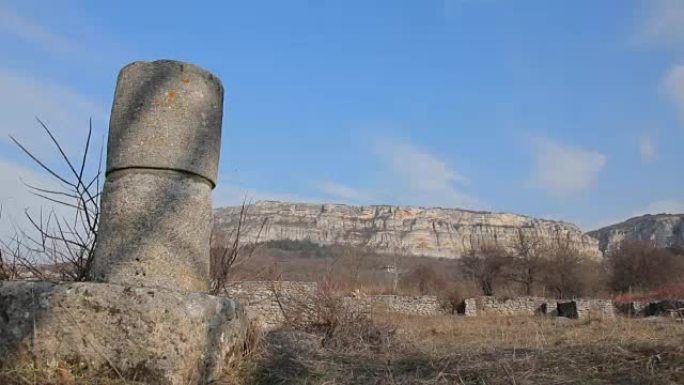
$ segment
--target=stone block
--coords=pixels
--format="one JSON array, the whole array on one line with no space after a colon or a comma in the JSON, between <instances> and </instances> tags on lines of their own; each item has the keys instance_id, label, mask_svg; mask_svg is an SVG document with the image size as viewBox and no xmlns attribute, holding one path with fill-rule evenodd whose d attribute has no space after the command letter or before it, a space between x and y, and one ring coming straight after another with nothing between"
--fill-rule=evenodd
<instances>
[{"instance_id":1,"label":"stone block","mask_svg":"<svg viewBox=\"0 0 684 385\"><path fill-rule=\"evenodd\" d=\"M557 306L558 316L560 317L564 317L572 319L578 319L579 315L576 301L569 301L567 302L558 302Z\"/></svg>"},{"instance_id":2,"label":"stone block","mask_svg":"<svg viewBox=\"0 0 684 385\"><path fill-rule=\"evenodd\" d=\"M478 315L477 308L477 299L475 298L468 298L463 301L462 312L462 314L468 317L473 317Z\"/></svg>"},{"instance_id":3,"label":"stone block","mask_svg":"<svg viewBox=\"0 0 684 385\"><path fill-rule=\"evenodd\" d=\"M652 316L666 316L681 317L684 313L684 300L664 300L652 302L645 306L643 312L645 317Z\"/></svg>"},{"instance_id":4,"label":"stone block","mask_svg":"<svg viewBox=\"0 0 684 385\"><path fill-rule=\"evenodd\" d=\"M223 87L218 77L195 65L178 61L159 60L152 62L136 61L124 67L118 77L110 120L107 154L107 174L123 169L140 168L176 170L201 176L216 185L221 138L221 129L223 105Z\"/></svg>"},{"instance_id":5,"label":"stone block","mask_svg":"<svg viewBox=\"0 0 684 385\"><path fill-rule=\"evenodd\" d=\"M0 367L7 368L34 362L40 367L55 367L61 363L97 370L108 369L130 379L134 378L145 383L169 385L206 384L216 380L232 359L242 352L249 323L240 304L230 299L198 293L185 293L156 288L140 288L101 283L57 283L33 281L29 282L0 282Z\"/></svg>"},{"instance_id":6,"label":"stone block","mask_svg":"<svg viewBox=\"0 0 684 385\"><path fill-rule=\"evenodd\" d=\"M211 223L212 218L210 185L200 178L187 176L173 171L157 171L147 172L141 169L121 171L110 175L105 183L101 205L102 219L98 234L98 241L90 273L91 280L133 286L163 287L172 290L191 291L207 291L209 286L209 262Z\"/></svg>"}]
</instances>

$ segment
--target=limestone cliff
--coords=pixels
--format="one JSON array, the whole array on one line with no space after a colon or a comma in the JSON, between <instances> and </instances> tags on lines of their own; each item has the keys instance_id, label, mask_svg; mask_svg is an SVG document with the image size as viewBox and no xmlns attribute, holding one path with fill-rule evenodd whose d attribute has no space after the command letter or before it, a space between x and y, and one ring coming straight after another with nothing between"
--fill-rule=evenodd
<instances>
[{"instance_id":1,"label":"limestone cliff","mask_svg":"<svg viewBox=\"0 0 684 385\"><path fill-rule=\"evenodd\" d=\"M482 242L497 242L504 246L511 246L520 229L525 235L540 237L547 240L567 239L578 248L593 256L599 256L598 241L582 233L577 226L564 222L547 220L507 213L480 212L457 209L403 207L383 205L361 207L338 204L318 204L263 201L250 206L246 221L246 233L242 239L248 241L254 241L262 223L267 222L258 240L263 241L287 239L292 240L307 240L324 245L339 244L369 247L378 252L451 258L459 258L474 244ZM239 206L215 209L215 222L219 231L229 231L235 227L240 211Z\"/></svg>"},{"instance_id":2,"label":"limestone cliff","mask_svg":"<svg viewBox=\"0 0 684 385\"><path fill-rule=\"evenodd\" d=\"M599 240L599 247L604 252L608 251L624 240L654 240L657 247L684 247L684 214L659 214L655 215L645 215L629 219L623 222L602 228L588 233L588 234Z\"/></svg>"}]
</instances>

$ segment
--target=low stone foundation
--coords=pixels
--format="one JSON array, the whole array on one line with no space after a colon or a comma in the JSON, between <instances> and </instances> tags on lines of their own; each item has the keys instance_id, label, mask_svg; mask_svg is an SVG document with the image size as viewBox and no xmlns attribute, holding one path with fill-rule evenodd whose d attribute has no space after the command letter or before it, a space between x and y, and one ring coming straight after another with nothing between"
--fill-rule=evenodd
<instances>
[{"instance_id":1,"label":"low stone foundation","mask_svg":"<svg viewBox=\"0 0 684 385\"><path fill-rule=\"evenodd\" d=\"M481 296L464 300L459 307L459 313L468 316L474 316L490 314L504 316L528 316L537 315L560 316L583 319L592 318L606 319L615 317L615 309L611 300L601 299L594 299L558 300L540 297L528 297L502 298L491 296Z\"/></svg>"},{"instance_id":2,"label":"low stone foundation","mask_svg":"<svg viewBox=\"0 0 684 385\"><path fill-rule=\"evenodd\" d=\"M240 282L232 282L225 288L225 294L230 297L238 299L245 305L247 316L261 326L267 329L271 329L282 325L285 320L280 305L287 307L291 303L304 303L313 300L318 287L316 282L265 281L242 281ZM367 295L350 295L342 298L352 307L362 311L382 310L404 314L428 316L444 313L436 296Z\"/></svg>"},{"instance_id":3,"label":"low stone foundation","mask_svg":"<svg viewBox=\"0 0 684 385\"><path fill-rule=\"evenodd\" d=\"M615 318L616 310L612 300L608 299L576 299L574 301L577 307L578 317L580 319L598 318L601 319L610 319Z\"/></svg>"},{"instance_id":4,"label":"low stone foundation","mask_svg":"<svg viewBox=\"0 0 684 385\"><path fill-rule=\"evenodd\" d=\"M0 366L4 369L33 364L39 367L56 368L60 363L96 370L108 369L124 377L151 384L168 384L209 383L218 378L227 364L243 348L248 325L243 309L237 302L227 298L198 293L184 293L156 288L135 288L103 283L63 283L14 281L0 283Z\"/></svg>"},{"instance_id":5,"label":"low stone foundation","mask_svg":"<svg viewBox=\"0 0 684 385\"><path fill-rule=\"evenodd\" d=\"M619 303L616 307L619 313L629 316L640 317L661 316L684 317L684 300L680 299L667 299L669 300L651 301L653 302L638 301Z\"/></svg>"},{"instance_id":6,"label":"low stone foundation","mask_svg":"<svg viewBox=\"0 0 684 385\"><path fill-rule=\"evenodd\" d=\"M481 296L465 300L462 309L461 313L469 316L474 316L484 314L492 314L508 316L531 316L537 314L546 314L555 315L556 301L551 299L536 297L501 298L492 296Z\"/></svg>"},{"instance_id":7,"label":"low stone foundation","mask_svg":"<svg viewBox=\"0 0 684 385\"><path fill-rule=\"evenodd\" d=\"M238 299L245 307L247 317L261 327L265 329L272 329L283 324L285 320L281 306L296 302L305 301L313 295L319 286L314 282L268 281L243 281L239 282L232 282L228 284L224 292L228 297Z\"/></svg>"},{"instance_id":8,"label":"low stone foundation","mask_svg":"<svg viewBox=\"0 0 684 385\"><path fill-rule=\"evenodd\" d=\"M541 315L585 319L593 318L608 319L615 317L616 310L611 300L603 299L587 299L561 300L539 297L526 297L504 298L489 296L481 296L466 299L458 306L457 313L467 316L495 315L506 316L528 316ZM280 306L295 303L301 304L313 301L319 286L314 282L248 281L230 283L225 292L228 296L239 299L245 305L248 317L267 329L281 326L285 320ZM429 316L447 313L436 296L365 295L357 294L343 297L348 305L361 311L380 310L410 315Z\"/></svg>"},{"instance_id":9,"label":"low stone foundation","mask_svg":"<svg viewBox=\"0 0 684 385\"><path fill-rule=\"evenodd\" d=\"M645 308L649 305L648 302L638 301L631 302L621 302L616 304L616 311L620 314L628 316L643 316L645 313Z\"/></svg>"},{"instance_id":10,"label":"low stone foundation","mask_svg":"<svg viewBox=\"0 0 684 385\"><path fill-rule=\"evenodd\" d=\"M445 313L440 304L436 296L410 296L388 295L373 295L367 297L373 305L373 307L397 313L413 315L431 316Z\"/></svg>"}]
</instances>

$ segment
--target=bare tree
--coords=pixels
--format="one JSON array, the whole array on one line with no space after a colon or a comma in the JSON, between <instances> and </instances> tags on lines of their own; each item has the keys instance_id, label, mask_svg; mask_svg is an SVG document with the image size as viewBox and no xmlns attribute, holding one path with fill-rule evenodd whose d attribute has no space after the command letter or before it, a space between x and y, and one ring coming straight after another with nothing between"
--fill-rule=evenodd
<instances>
[{"instance_id":1,"label":"bare tree","mask_svg":"<svg viewBox=\"0 0 684 385\"><path fill-rule=\"evenodd\" d=\"M65 214L58 214L55 210L45 211L41 209L37 214L26 209L25 214L31 225L31 229L18 229L13 240L14 246L24 248L25 253L16 252L21 256L20 264L41 278L45 278L43 269L36 267L42 262L56 267L61 279L81 281L87 279L97 239L97 232L100 213L99 201L101 186L102 146L100 150L97 171L89 170L92 130L91 119L85 144L77 162L71 160L58 140L51 131L41 120L37 119L62 159L66 171L62 172L48 165L14 137L10 136L11 140L42 169L56 181L58 187L53 188L25 184L30 193L62 208ZM28 254L36 258L27 258Z\"/></svg>"},{"instance_id":2,"label":"bare tree","mask_svg":"<svg viewBox=\"0 0 684 385\"><path fill-rule=\"evenodd\" d=\"M544 242L542 238L538 236L524 234L523 229L518 229L517 234L512 247L512 257L509 262L509 268L507 274L507 278L522 285L524 294L528 296L532 296L534 287L538 282L543 271L545 263L545 255L548 251L548 247Z\"/></svg>"},{"instance_id":3,"label":"bare tree","mask_svg":"<svg viewBox=\"0 0 684 385\"><path fill-rule=\"evenodd\" d=\"M548 257L545 262L544 275L545 286L552 291L557 298L569 298L579 296L584 293L586 286L585 272L583 268L586 262L588 257L576 248L568 237L565 239L559 238L552 244L548 250Z\"/></svg>"},{"instance_id":4,"label":"bare tree","mask_svg":"<svg viewBox=\"0 0 684 385\"><path fill-rule=\"evenodd\" d=\"M344 247L341 252L341 257L346 259L348 264L347 268L350 276L350 286L348 289L355 291L359 288L359 279L361 270L366 254L365 250L361 248L349 247Z\"/></svg>"},{"instance_id":5,"label":"bare tree","mask_svg":"<svg viewBox=\"0 0 684 385\"><path fill-rule=\"evenodd\" d=\"M502 247L497 244L489 243L484 243L474 247L465 255L460 260L460 266L463 273L478 283L484 295L490 296L494 294L494 282L501 277L504 267L508 261L509 257L509 253Z\"/></svg>"},{"instance_id":6,"label":"bare tree","mask_svg":"<svg viewBox=\"0 0 684 385\"><path fill-rule=\"evenodd\" d=\"M656 247L653 241L624 240L606 256L611 272L611 285L614 290L622 292L630 290L644 291L658 288L684 280L684 258L675 254L670 250Z\"/></svg>"}]
</instances>

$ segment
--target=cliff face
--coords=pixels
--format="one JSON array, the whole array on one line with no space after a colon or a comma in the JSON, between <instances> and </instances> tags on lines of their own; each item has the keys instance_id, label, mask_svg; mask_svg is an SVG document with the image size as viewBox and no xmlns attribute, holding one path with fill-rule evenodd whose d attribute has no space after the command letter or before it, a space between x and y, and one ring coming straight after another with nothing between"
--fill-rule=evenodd
<instances>
[{"instance_id":1,"label":"cliff face","mask_svg":"<svg viewBox=\"0 0 684 385\"><path fill-rule=\"evenodd\" d=\"M684 247L684 214L659 214L657 215L646 215L629 219L626 221L599 229L587 234L599 240L599 247L604 252L609 251L623 240L654 240L657 247Z\"/></svg>"},{"instance_id":2,"label":"cliff face","mask_svg":"<svg viewBox=\"0 0 684 385\"><path fill-rule=\"evenodd\" d=\"M309 204L265 201L257 203L250 207L246 218L242 240L254 241L262 222L267 221L258 241L281 240L307 240L324 245L339 244L370 247L377 252L452 258L459 258L474 244L485 242L497 242L504 246L511 246L520 229L526 236L537 236L547 240L567 239L578 248L595 257L600 255L597 241L581 232L579 228L572 224L505 213L479 212L455 209L402 207L384 205L359 207L337 204ZM239 215L239 206L215 209L215 221L219 231L227 232L235 228Z\"/></svg>"}]
</instances>

